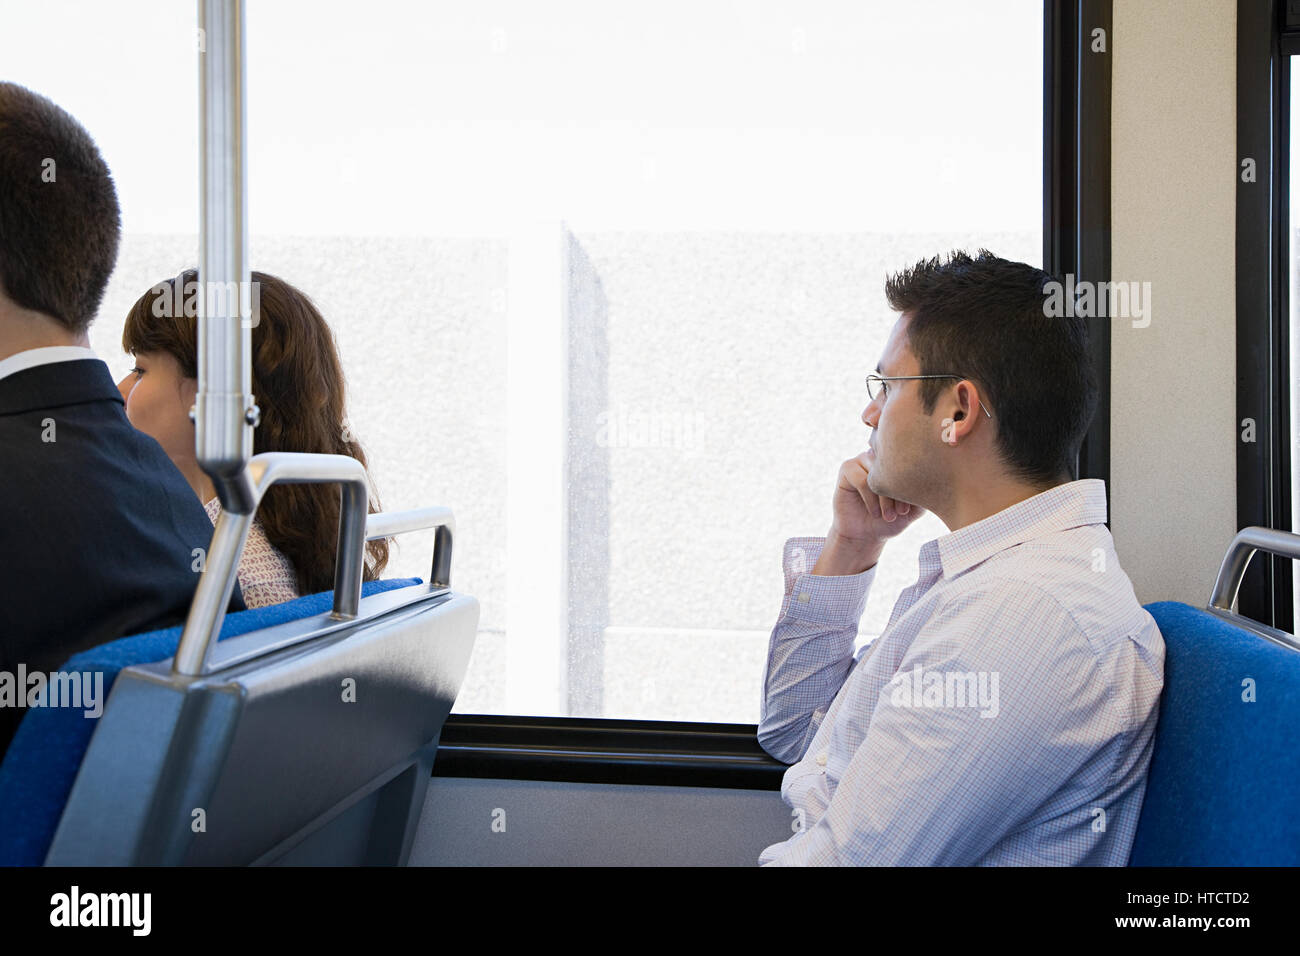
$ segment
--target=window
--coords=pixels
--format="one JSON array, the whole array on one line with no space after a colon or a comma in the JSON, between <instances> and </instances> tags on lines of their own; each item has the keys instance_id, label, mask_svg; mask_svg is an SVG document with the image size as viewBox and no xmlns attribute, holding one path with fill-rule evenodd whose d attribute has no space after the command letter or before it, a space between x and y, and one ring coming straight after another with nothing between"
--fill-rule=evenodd
<instances>
[{"instance_id":1,"label":"window","mask_svg":"<svg viewBox=\"0 0 1300 956\"><path fill-rule=\"evenodd\" d=\"M1300 252L1300 243L1297 239L1297 229L1300 225L1300 191L1295 188L1295 175L1300 166L1297 160L1300 143L1296 105L1300 100L1300 76L1297 72L1297 55L1288 55L1289 91L1289 127L1286 132L1289 154L1285 157L1287 177L1284 194L1289 196L1289 208L1283 211L1284 240L1282 247L1288 253L1283 278L1288 287L1283 291L1283 300L1288 306L1288 388L1286 392L1290 410L1289 426L1290 438L1290 480L1287 492L1290 501L1291 531L1300 531L1295 522L1300 512L1300 483L1294 463L1300 458L1300 438L1295 431L1300 420L1300 382L1296 379L1300 371L1300 263L1296 260ZM1291 576L1291 608L1300 607L1300 574ZM1292 630L1284 620L1276 625Z\"/></svg>"},{"instance_id":2,"label":"window","mask_svg":"<svg viewBox=\"0 0 1300 956\"><path fill-rule=\"evenodd\" d=\"M1300 49L1300 19L1284 5L1245 5L1239 8L1238 37L1236 327L1237 351L1236 402L1239 439L1237 446L1237 527L1256 526L1294 530L1296 437L1296 319L1294 215L1294 64ZM1249 563L1237 595L1237 608L1243 615L1285 631L1293 630L1294 606L1293 561L1258 553Z\"/></svg>"},{"instance_id":3,"label":"window","mask_svg":"<svg viewBox=\"0 0 1300 956\"><path fill-rule=\"evenodd\" d=\"M787 536L824 534L838 463L866 448L865 384L895 319L882 296L885 273L952 248L979 248L1042 265L1043 9L1040 2L781 3L406 3L248 4L249 205L253 268L277 274L310 293L335 329L349 382L352 428L366 447L385 509L449 504L458 520L452 584L481 600L481 633L457 711L755 722L768 637L781 601L780 549ZM84 19L86 6L56 2L12 14L33 22L0 39L9 74L64 103L99 138L121 185L128 237L92 343L119 370L121 316L141 291L197 260L197 104L191 8L157 1ZM864 641L883 630L896 595L915 579L918 547L947 529L928 515L887 548L860 631ZM388 573L427 575L432 535L402 538ZM50 36L79 45L73 73L58 51L17 37Z\"/></svg>"}]
</instances>

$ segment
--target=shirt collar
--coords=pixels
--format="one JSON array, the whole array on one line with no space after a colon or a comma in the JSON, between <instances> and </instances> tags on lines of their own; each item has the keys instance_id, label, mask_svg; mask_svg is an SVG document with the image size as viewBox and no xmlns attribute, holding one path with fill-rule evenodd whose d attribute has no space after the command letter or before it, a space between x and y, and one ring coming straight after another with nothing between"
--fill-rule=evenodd
<instances>
[{"instance_id":1,"label":"shirt collar","mask_svg":"<svg viewBox=\"0 0 1300 956\"><path fill-rule=\"evenodd\" d=\"M42 365L84 359L97 359L98 357L91 348L76 346L51 346L22 351L0 360L0 379L24 370Z\"/></svg>"},{"instance_id":2,"label":"shirt collar","mask_svg":"<svg viewBox=\"0 0 1300 956\"><path fill-rule=\"evenodd\" d=\"M1101 479L1084 479L1066 483L1047 490L959 530L932 540L923 545L919 558L923 575L941 568L945 578L955 577L1001 551L1031 540L1071 528L1104 523L1107 516L1105 484Z\"/></svg>"}]
</instances>

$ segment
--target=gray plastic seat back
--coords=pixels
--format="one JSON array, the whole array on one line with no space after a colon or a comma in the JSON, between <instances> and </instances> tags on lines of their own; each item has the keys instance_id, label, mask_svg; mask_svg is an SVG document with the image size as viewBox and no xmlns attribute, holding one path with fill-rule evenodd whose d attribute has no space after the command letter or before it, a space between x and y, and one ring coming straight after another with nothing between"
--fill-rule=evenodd
<instances>
[{"instance_id":1,"label":"gray plastic seat back","mask_svg":"<svg viewBox=\"0 0 1300 956\"><path fill-rule=\"evenodd\" d=\"M478 601L435 585L421 585L364 597L358 620L342 623L325 614L233 638L216 645L210 672L197 677L175 674L171 660L123 669L114 686L71 793L46 861L47 865L403 864L408 856L443 723L464 680L477 628ZM312 629L325 632L304 640Z\"/></svg>"}]
</instances>

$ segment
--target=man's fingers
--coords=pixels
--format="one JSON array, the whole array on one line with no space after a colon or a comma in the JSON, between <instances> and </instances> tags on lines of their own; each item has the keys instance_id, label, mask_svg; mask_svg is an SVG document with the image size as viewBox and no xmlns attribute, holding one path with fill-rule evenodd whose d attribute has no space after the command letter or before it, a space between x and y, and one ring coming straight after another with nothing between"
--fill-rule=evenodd
<instances>
[{"instance_id":1,"label":"man's fingers","mask_svg":"<svg viewBox=\"0 0 1300 956\"><path fill-rule=\"evenodd\" d=\"M871 518L892 521L899 517L911 514L913 506L906 502L899 501L892 498L878 495L871 491L868 482L869 465L871 456L869 452L863 453L843 463L841 473L848 486L857 491L863 502L868 514Z\"/></svg>"},{"instance_id":2,"label":"man's fingers","mask_svg":"<svg viewBox=\"0 0 1300 956\"><path fill-rule=\"evenodd\" d=\"M893 499L876 495L868 485L868 470L864 463L868 453L864 453L844 463L843 474L862 499L869 516L874 519L894 520L896 513L896 503Z\"/></svg>"},{"instance_id":3,"label":"man's fingers","mask_svg":"<svg viewBox=\"0 0 1300 956\"><path fill-rule=\"evenodd\" d=\"M863 501L866 509L870 517L877 519L881 517L881 507L878 497L866 486L865 481L860 485L855 485L856 490Z\"/></svg>"},{"instance_id":4,"label":"man's fingers","mask_svg":"<svg viewBox=\"0 0 1300 956\"><path fill-rule=\"evenodd\" d=\"M840 470L840 485L847 490L855 491L862 500L869 516L877 519L880 515L879 507L874 495L867 485L867 472L862 463L862 455L843 463Z\"/></svg>"},{"instance_id":5,"label":"man's fingers","mask_svg":"<svg viewBox=\"0 0 1300 956\"><path fill-rule=\"evenodd\" d=\"M867 512L873 519L877 519L881 518L882 514L878 498L868 489L860 489L860 494L863 499Z\"/></svg>"}]
</instances>

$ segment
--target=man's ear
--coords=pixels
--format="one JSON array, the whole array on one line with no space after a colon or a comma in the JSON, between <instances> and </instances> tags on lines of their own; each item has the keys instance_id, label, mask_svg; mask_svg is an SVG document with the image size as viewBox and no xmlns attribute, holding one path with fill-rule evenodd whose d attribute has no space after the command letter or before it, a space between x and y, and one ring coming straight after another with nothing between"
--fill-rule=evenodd
<instances>
[{"instance_id":1,"label":"man's ear","mask_svg":"<svg viewBox=\"0 0 1300 956\"><path fill-rule=\"evenodd\" d=\"M955 426L955 422L953 418L945 417L941 423L941 441L950 444L956 444L957 439L954 433Z\"/></svg>"}]
</instances>

